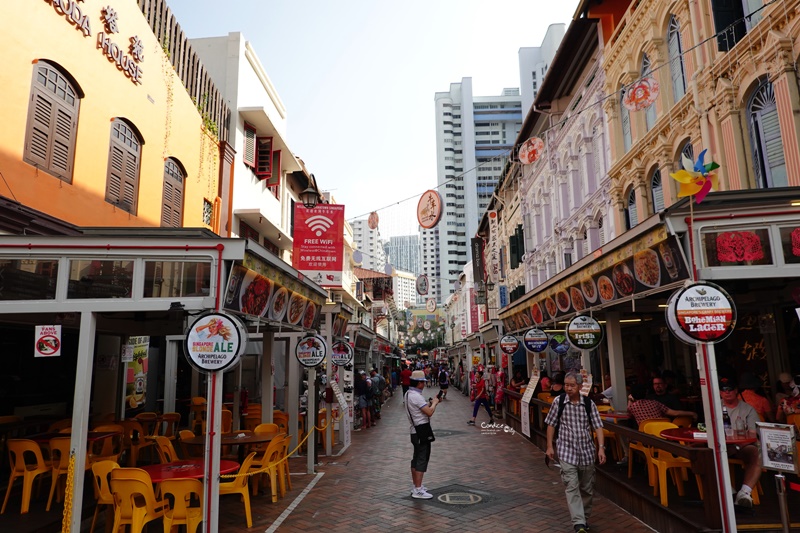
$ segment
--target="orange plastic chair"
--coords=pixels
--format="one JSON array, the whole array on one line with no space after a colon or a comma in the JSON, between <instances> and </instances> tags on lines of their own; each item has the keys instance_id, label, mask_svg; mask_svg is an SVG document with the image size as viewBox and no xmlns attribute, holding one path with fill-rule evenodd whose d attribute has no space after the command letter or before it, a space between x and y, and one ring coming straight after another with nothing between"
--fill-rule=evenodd
<instances>
[{"instance_id":1,"label":"orange plastic chair","mask_svg":"<svg viewBox=\"0 0 800 533\"><path fill-rule=\"evenodd\" d=\"M140 423L136 420L129 419L122 421L122 425L125 431L124 436L124 444L129 453L128 460L128 466L132 468L136 466L139 455L141 451L155 445L155 441L151 440L145 439L146 433Z\"/></svg>"},{"instance_id":2,"label":"orange plastic chair","mask_svg":"<svg viewBox=\"0 0 800 533\"><path fill-rule=\"evenodd\" d=\"M163 432L160 434L166 437L171 441L176 439L181 418L180 413L174 412L165 413L161 416L161 420L163 427Z\"/></svg>"},{"instance_id":3,"label":"orange plastic chair","mask_svg":"<svg viewBox=\"0 0 800 533\"><path fill-rule=\"evenodd\" d=\"M50 511L51 506L56 487L59 483L62 476L67 477L71 451L71 437L59 437L50 439L49 444L52 464L51 485L48 501L46 507L46 511ZM85 467L86 471L91 467L87 459ZM57 499L58 503L62 501L60 490Z\"/></svg>"},{"instance_id":4,"label":"orange plastic chair","mask_svg":"<svg viewBox=\"0 0 800 533\"><path fill-rule=\"evenodd\" d=\"M221 432L224 434L228 434L232 432L232 412L224 408L221 413Z\"/></svg>"},{"instance_id":5,"label":"orange plastic chair","mask_svg":"<svg viewBox=\"0 0 800 533\"><path fill-rule=\"evenodd\" d=\"M189 446L184 443L184 439L190 439L195 437L195 434L190 430L179 430L178 436L180 444L185 459L192 458L198 458L203 457L203 448L199 446Z\"/></svg>"},{"instance_id":6,"label":"orange plastic chair","mask_svg":"<svg viewBox=\"0 0 800 533\"><path fill-rule=\"evenodd\" d=\"M115 462L119 462L119 458L124 448L124 439L125 429L122 424L109 424L97 426L94 431L114 432L116 433L93 444L90 452L89 461L91 463L98 461L110 460Z\"/></svg>"},{"instance_id":7,"label":"orange plastic chair","mask_svg":"<svg viewBox=\"0 0 800 533\"><path fill-rule=\"evenodd\" d=\"M203 518L202 510L203 504L203 483L196 479L181 478L183 479L169 479L161 482L160 489L162 496L165 501L171 496L171 504L164 514L164 532L168 533L179 525L186 525L188 533L195 533ZM193 494L200 503L199 507L190 506Z\"/></svg>"},{"instance_id":8,"label":"orange plastic chair","mask_svg":"<svg viewBox=\"0 0 800 533\"><path fill-rule=\"evenodd\" d=\"M690 416L682 415L675 417L672 421L672 423L679 427L686 428L692 427L693 422L693 418Z\"/></svg>"},{"instance_id":9,"label":"orange plastic chair","mask_svg":"<svg viewBox=\"0 0 800 533\"><path fill-rule=\"evenodd\" d=\"M252 528L252 516L250 502L250 497L248 489L248 475L242 475L234 478L232 481L219 484L219 495L232 494L239 494L243 501L245 508L247 528ZM239 474L245 474L251 470L251 465L257 453L251 452L245 459L239 470Z\"/></svg>"},{"instance_id":10,"label":"orange plastic chair","mask_svg":"<svg viewBox=\"0 0 800 533\"><path fill-rule=\"evenodd\" d=\"M277 502L278 472L276 464L280 457L280 453L283 447L283 438L285 434L280 434L275 437L268 443L266 448L260 456L258 455L253 459L249 472L264 471L259 474L254 475L255 479L252 488L253 496L257 495L259 483L263 485L268 478L270 484L273 503Z\"/></svg>"},{"instance_id":11,"label":"orange plastic chair","mask_svg":"<svg viewBox=\"0 0 800 533\"><path fill-rule=\"evenodd\" d=\"M48 427L48 432L59 432L65 428L71 428L72 424L71 418L66 418L68 419L63 419L53 423Z\"/></svg>"},{"instance_id":12,"label":"orange plastic chair","mask_svg":"<svg viewBox=\"0 0 800 533\"><path fill-rule=\"evenodd\" d=\"M155 440L156 446L156 450L158 453L161 464L171 463L180 459L179 458L171 442L166 436L157 436L151 438Z\"/></svg>"},{"instance_id":13,"label":"orange plastic chair","mask_svg":"<svg viewBox=\"0 0 800 533\"><path fill-rule=\"evenodd\" d=\"M159 434L160 422L158 414L154 412L143 412L138 414L134 417L142 426L145 432L145 436L155 436Z\"/></svg>"},{"instance_id":14,"label":"orange plastic chair","mask_svg":"<svg viewBox=\"0 0 800 533\"><path fill-rule=\"evenodd\" d=\"M604 413L613 412L614 410L613 406L609 405L601 404L597 406L598 412L600 413Z\"/></svg>"},{"instance_id":15,"label":"orange plastic chair","mask_svg":"<svg viewBox=\"0 0 800 533\"><path fill-rule=\"evenodd\" d=\"M191 402L190 411L192 415L192 420L191 429L196 434L204 434L206 431L206 423L207 403L205 398L201 397L192 397Z\"/></svg>"},{"instance_id":16,"label":"orange plastic chair","mask_svg":"<svg viewBox=\"0 0 800 533\"><path fill-rule=\"evenodd\" d=\"M131 533L141 533L145 524L162 517L169 504L164 500L158 500L155 495L150 477L145 471L133 468L120 468L112 470L110 484L115 503L115 513L112 531L118 532L120 527L126 525L131 525Z\"/></svg>"},{"instance_id":17,"label":"orange plastic chair","mask_svg":"<svg viewBox=\"0 0 800 533\"><path fill-rule=\"evenodd\" d=\"M668 507L667 474L670 469L682 469L677 473L673 472L672 478L680 496L684 496L683 476L691 466L691 461L682 457L678 457L673 454L657 448L653 448L651 452L650 461L653 466L658 482L653 484L654 491L653 495L656 496L660 495L661 506ZM678 428L678 426L670 422L656 421L647 424L643 430L647 433L659 437L661 432L666 429ZM703 499L702 481L699 475L695 475L700 497Z\"/></svg>"},{"instance_id":18,"label":"orange plastic chair","mask_svg":"<svg viewBox=\"0 0 800 533\"><path fill-rule=\"evenodd\" d=\"M93 476L94 490L96 501L97 501L89 533L93 533L98 513L101 505L108 505L110 509L113 513L114 499L110 486L110 474L112 470L120 467L117 462L108 460L95 461L91 466Z\"/></svg>"},{"instance_id":19,"label":"orange plastic chair","mask_svg":"<svg viewBox=\"0 0 800 533\"><path fill-rule=\"evenodd\" d=\"M21 509L21 514L28 513L30 503L33 481L38 476L52 471L51 463L44 461L40 448L35 441L24 439L9 439L7 443L11 468L11 472L3 505L0 514L4 514L13 485L14 480L19 477L23 477L23 489ZM26 462L32 459L31 463Z\"/></svg>"}]
</instances>

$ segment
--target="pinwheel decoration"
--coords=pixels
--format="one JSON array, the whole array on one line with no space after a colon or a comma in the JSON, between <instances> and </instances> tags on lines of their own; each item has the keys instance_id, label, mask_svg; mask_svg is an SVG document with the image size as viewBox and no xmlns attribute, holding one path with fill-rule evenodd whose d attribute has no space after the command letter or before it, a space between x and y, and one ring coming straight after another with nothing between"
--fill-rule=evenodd
<instances>
[{"instance_id":1,"label":"pinwheel decoration","mask_svg":"<svg viewBox=\"0 0 800 533\"><path fill-rule=\"evenodd\" d=\"M682 156L683 169L669 175L681 184L677 197L695 196L696 203L700 204L709 192L717 189L717 176L710 173L720 166L713 161L704 165L704 157L707 150L703 150L699 155L697 161L694 162L686 156Z\"/></svg>"}]
</instances>

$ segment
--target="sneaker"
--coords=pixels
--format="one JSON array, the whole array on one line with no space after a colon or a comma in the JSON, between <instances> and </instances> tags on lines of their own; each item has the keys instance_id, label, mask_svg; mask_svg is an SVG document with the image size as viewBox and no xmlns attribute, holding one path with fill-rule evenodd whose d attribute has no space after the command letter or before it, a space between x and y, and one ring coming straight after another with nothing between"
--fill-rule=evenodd
<instances>
[{"instance_id":1,"label":"sneaker","mask_svg":"<svg viewBox=\"0 0 800 533\"><path fill-rule=\"evenodd\" d=\"M419 488L415 488L413 492L412 493L412 497L416 499L429 499L433 498L433 495L427 492L424 488L425 487L421 487Z\"/></svg>"},{"instance_id":2,"label":"sneaker","mask_svg":"<svg viewBox=\"0 0 800 533\"><path fill-rule=\"evenodd\" d=\"M475 422L471 420L467 422L468 425L472 425L473 427L475 424Z\"/></svg>"},{"instance_id":3,"label":"sneaker","mask_svg":"<svg viewBox=\"0 0 800 533\"><path fill-rule=\"evenodd\" d=\"M577 533L588 533L588 530L585 524L578 524L574 526L574 531Z\"/></svg>"},{"instance_id":4,"label":"sneaker","mask_svg":"<svg viewBox=\"0 0 800 533\"><path fill-rule=\"evenodd\" d=\"M753 506L753 500L751 494L746 494L741 490L736 494L735 501L736 505L741 507L752 508Z\"/></svg>"}]
</instances>

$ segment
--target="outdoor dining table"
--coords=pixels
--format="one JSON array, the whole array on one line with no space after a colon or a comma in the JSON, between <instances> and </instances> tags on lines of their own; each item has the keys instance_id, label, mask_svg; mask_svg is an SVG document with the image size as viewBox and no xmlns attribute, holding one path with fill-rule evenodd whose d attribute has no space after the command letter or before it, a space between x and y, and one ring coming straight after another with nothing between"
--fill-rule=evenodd
<instances>
[{"instance_id":1,"label":"outdoor dining table","mask_svg":"<svg viewBox=\"0 0 800 533\"><path fill-rule=\"evenodd\" d=\"M62 437L67 438L71 437L71 433L49 432L32 435L24 438L37 442L39 444L47 444L53 438L58 438ZM119 432L111 431L89 431L87 434L87 442L90 443L108 438L119 434Z\"/></svg>"},{"instance_id":2,"label":"outdoor dining table","mask_svg":"<svg viewBox=\"0 0 800 533\"><path fill-rule=\"evenodd\" d=\"M707 444L708 440L707 434L698 430L697 428L686 428L681 427L677 428L664 429L660 434L662 438L673 441L679 441L689 445ZM726 444L741 445L751 444L757 441L756 431L748 431L743 435L735 435L725 437Z\"/></svg>"},{"instance_id":3,"label":"outdoor dining table","mask_svg":"<svg viewBox=\"0 0 800 533\"><path fill-rule=\"evenodd\" d=\"M201 479L204 475L204 459L192 459L169 463L139 466L139 468L148 472L154 485L168 479L189 478ZM239 467L239 462L228 460L220 460L220 474L228 474L237 471Z\"/></svg>"},{"instance_id":4,"label":"outdoor dining table","mask_svg":"<svg viewBox=\"0 0 800 533\"><path fill-rule=\"evenodd\" d=\"M626 412L601 412L599 414L601 419L615 424L622 420L627 420L631 419L631 415Z\"/></svg>"},{"instance_id":5,"label":"outdoor dining table","mask_svg":"<svg viewBox=\"0 0 800 533\"><path fill-rule=\"evenodd\" d=\"M271 433L247 434L243 434L235 433L225 434L221 436L221 446L239 446L238 453L239 463L243 462L244 459L245 449L248 445L268 443L275 437L281 433L278 432ZM204 434L186 439L181 439L182 443L192 446L201 446L205 445L206 438Z\"/></svg>"}]
</instances>

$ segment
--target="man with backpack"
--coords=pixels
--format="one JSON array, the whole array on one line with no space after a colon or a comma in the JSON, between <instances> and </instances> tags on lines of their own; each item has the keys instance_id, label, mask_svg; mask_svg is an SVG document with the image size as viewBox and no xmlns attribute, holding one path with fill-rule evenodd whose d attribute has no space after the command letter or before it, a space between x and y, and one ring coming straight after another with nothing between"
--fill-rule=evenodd
<instances>
[{"instance_id":1,"label":"man with backpack","mask_svg":"<svg viewBox=\"0 0 800 533\"><path fill-rule=\"evenodd\" d=\"M549 460L555 460L557 455L561 468L561 475L571 516L574 531L578 533L586 533L589 529L587 522L591 512L595 473L595 447L591 432L595 429L598 445L597 452L597 461L602 465L606 460L602 422L595 404L588 398L580 395L582 380L580 373L570 372L564 378L564 394L557 397L554 401L545 420L547 427L547 446L546 455Z\"/></svg>"},{"instance_id":2,"label":"man with backpack","mask_svg":"<svg viewBox=\"0 0 800 533\"><path fill-rule=\"evenodd\" d=\"M445 366L442 365L438 374L438 382L440 389L442 393L442 400L446 399L447 391L449 387L449 375Z\"/></svg>"},{"instance_id":3,"label":"man with backpack","mask_svg":"<svg viewBox=\"0 0 800 533\"><path fill-rule=\"evenodd\" d=\"M383 390L385 389L386 385L385 379L378 373L377 368L374 368L370 371L372 387L372 395L374 419L381 419L380 413L383 401Z\"/></svg>"}]
</instances>

